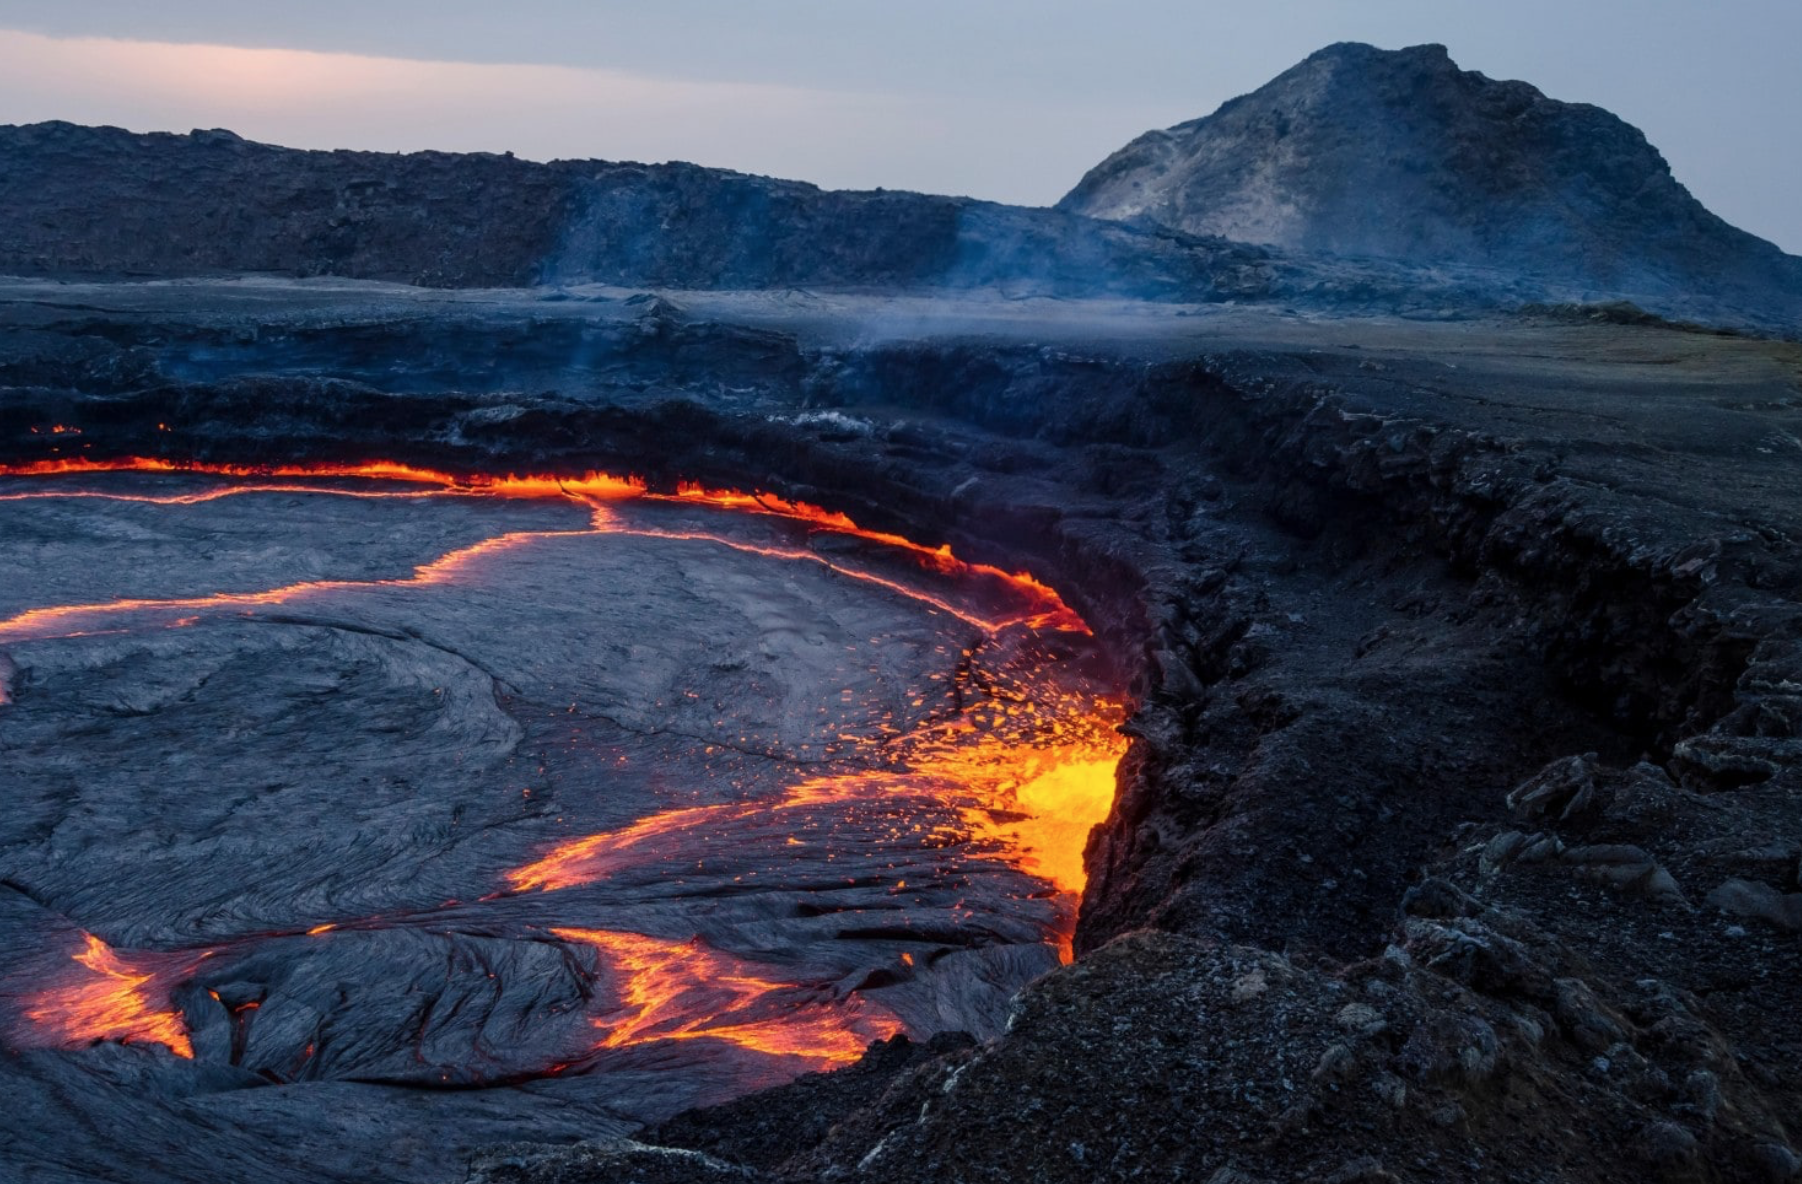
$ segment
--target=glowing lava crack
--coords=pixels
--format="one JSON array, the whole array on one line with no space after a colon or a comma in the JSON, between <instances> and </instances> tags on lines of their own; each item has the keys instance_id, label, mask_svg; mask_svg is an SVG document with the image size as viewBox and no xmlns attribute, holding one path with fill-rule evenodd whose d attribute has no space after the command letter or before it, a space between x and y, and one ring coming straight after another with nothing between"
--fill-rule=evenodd
<instances>
[{"instance_id":1,"label":"glowing lava crack","mask_svg":"<svg viewBox=\"0 0 1802 1184\"><path fill-rule=\"evenodd\" d=\"M595 1026L606 1033L599 1047L610 1049L671 1039L717 1039L764 1054L835 1063L856 1061L870 1041L889 1037L899 1026L877 1007L856 999L840 1002L796 984L760 977L757 966L706 948L696 941L674 942L626 932L559 928L552 930L560 938L595 946L612 972L620 1006L594 1019Z\"/></svg>"},{"instance_id":2,"label":"glowing lava crack","mask_svg":"<svg viewBox=\"0 0 1802 1184\"><path fill-rule=\"evenodd\" d=\"M25 1016L56 1042L71 1044L102 1040L159 1044L185 1059L194 1055L179 1013L171 1005L170 996L176 984L192 973L200 958L181 954L148 954L129 958L122 956L93 934L83 934L84 947L71 958L82 970L61 976L67 981L33 994L25 1008Z\"/></svg>"},{"instance_id":3,"label":"glowing lava crack","mask_svg":"<svg viewBox=\"0 0 1802 1184\"><path fill-rule=\"evenodd\" d=\"M465 895L475 903L397 916L296 918L292 932L247 934L188 950L119 952L84 933L84 947L25 994L18 1044L72 1046L98 1041L160 1045L183 1058L197 1055L176 997L202 966L225 966L269 941L339 940L359 930L411 926L427 932L505 907L493 926L512 931L545 894L590 892L629 872L654 885L693 863L698 842L727 835L744 866L734 884L790 859L797 846L865 860L868 867L916 866L952 885L963 865L999 865L1037 884L1043 940L1067 957L1087 835L1112 804L1124 704L1063 668L1070 644L1092 645L1087 627L1053 590L1029 576L959 559L950 550L859 527L843 515L769 496L686 486L669 495L609 474L465 477L389 463L256 467L131 460L61 460L0 468L15 484L0 501L137 502L175 513L230 497L262 493L351 498L543 499L576 506L589 518L584 530L509 530L447 552L403 577L305 580L261 589L39 605L0 620L0 644L18 647L257 615L265 609L363 595L367 589L453 588L533 548L600 536L653 540L675 547L724 547L738 555L813 566L884 597L901 597L967 638L939 649L952 665L913 700L909 719L841 734L817 761L774 792L650 812L622 826L560 837ZM687 937L657 937L616 927L527 922L523 928L585 951L580 971L597 985L586 1015L597 1034L590 1047L543 1071L593 1065L630 1047L703 1039L791 1067L782 1072L854 1061L868 1042L923 1022L889 1008L875 993L885 981L923 969L905 948L888 955L895 969L847 984ZM18 710L17 662L0 652L0 709ZM69 481L106 474L148 474L132 485L70 488ZM147 489L159 476L206 488ZM253 1002L232 1010L235 1024L251 1023ZM905 877L885 889L905 894Z\"/></svg>"}]
</instances>

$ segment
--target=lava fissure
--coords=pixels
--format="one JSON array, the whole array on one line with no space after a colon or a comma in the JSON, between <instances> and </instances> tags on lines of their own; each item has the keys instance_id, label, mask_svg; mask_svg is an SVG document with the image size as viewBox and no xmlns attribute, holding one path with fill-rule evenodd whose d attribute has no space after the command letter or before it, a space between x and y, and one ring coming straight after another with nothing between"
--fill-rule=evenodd
<instances>
[{"instance_id":1,"label":"lava fissure","mask_svg":"<svg viewBox=\"0 0 1802 1184\"><path fill-rule=\"evenodd\" d=\"M767 972L748 961L711 949L698 940L672 941L621 931L558 928L552 931L562 939L594 945L611 971L618 1006L594 1020L596 1028L605 1032L600 1048L620 1048L663 1040L711 1038L772 1055L801 1057L811 1061L841 1064L857 1060L871 1041L889 1038L900 1028L879 1006L859 1001L854 1009L813 987L758 976Z\"/></svg>"}]
</instances>

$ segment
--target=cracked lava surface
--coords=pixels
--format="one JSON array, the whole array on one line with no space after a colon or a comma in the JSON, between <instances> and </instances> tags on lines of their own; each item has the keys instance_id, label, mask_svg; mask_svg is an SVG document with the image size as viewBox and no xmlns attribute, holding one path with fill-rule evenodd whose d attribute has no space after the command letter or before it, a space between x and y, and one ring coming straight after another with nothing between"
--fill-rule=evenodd
<instances>
[{"instance_id":1,"label":"cracked lava surface","mask_svg":"<svg viewBox=\"0 0 1802 1184\"><path fill-rule=\"evenodd\" d=\"M157 1073L248 1072L329 1127L334 1085L546 1088L585 1113L642 1121L857 1058L870 1039L947 1030L998 1031L1011 993L1067 951L1088 831L1111 806L1122 708L1084 624L1047 586L799 504L693 487L665 496L609 475L465 479L393 465L253 469L61 461L0 472L0 529L16 573L0 592L0 740L12 796L1 844L0 993L9 1045L40 1057L93 1055L102 1045L157 1060Z\"/></svg>"}]
</instances>

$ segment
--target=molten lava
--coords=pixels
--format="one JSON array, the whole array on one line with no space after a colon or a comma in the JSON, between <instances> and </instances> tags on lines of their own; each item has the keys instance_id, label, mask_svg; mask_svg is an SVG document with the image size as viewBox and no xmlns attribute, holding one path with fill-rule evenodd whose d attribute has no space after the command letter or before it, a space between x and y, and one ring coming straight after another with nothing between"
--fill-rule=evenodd
<instances>
[{"instance_id":1,"label":"molten lava","mask_svg":"<svg viewBox=\"0 0 1802 1184\"><path fill-rule=\"evenodd\" d=\"M557 928L551 932L565 940L590 944L601 952L619 1006L595 1019L595 1026L605 1032L600 1048L619 1048L665 1040L713 1038L764 1054L803 1058L824 1067L856 1061L871 1041L885 1039L899 1030L899 1024L881 1008L857 996L841 1001L825 990L763 977L766 972L750 963L704 946L698 938L681 943L621 931Z\"/></svg>"},{"instance_id":2,"label":"molten lava","mask_svg":"<svg viewBox=\"0 0 1802 1184\"><path fill-rule=\"evenodd\" d=\"M63 984L40 991L25 1008L26 1017L50 1034L57 1043L84 1044L106 1040L161 1044L179 1057L191 1059L194 1052L179 1012L170 1006L170 991L193 971L197 959L153 954L127 959L92 934L84 934L84 948L71 956L84 970Z\"/></svg>"},{"instance_id":3,"label":"molten lava","mask_svg":"<svg viewBox=\"0 0 1802 1184\"><path fill-rule=\"evenodd\" d=\"M893 836L895 842L926 842L943 847L948 838L989 850L1067 894L1079 895L1086 882L1082 853L1089 831L1105 818L1115 795L1114 771L1127 742L1115 729L1118 706L1097 700L1079 720L1060 719L1048 727L1036 720L1036 703L975 723L961 721L894 740L879 754L885 765L808 778L791 786L776 800L680 808L647 816L623 828L561 843L537 860L506 873L514 891L567 889L591 883L631 866L654 862L664 854L658 840L722 829L755 816L826 807L848 808L918 797L952 807L960 824L953 829Z\"/></svg>"},{"instance_id":4,"label":"molten lava","mask_svg":"<svg viewBox=\"0 0 1802 1184\"><path fill-rule=\"evenodd\" d=\"M179 504L208 500L237 492L313 492L358 496L398 496L389 492L271 484L280 479L395 481L438 487L399 496L427 494L532 498L576 498L599 501L637 498L767 515L914 554L925 567L947 577L991 578L1009 584L1033 609L1021 618L1036 629L1087 632L1087 626L1056 592L1027 573L1011 573L989 565L965 562L952 554L948 546L927 547L900 536L861 528L846 515L767 494L711 489L692 483L680 484L677 494L654 494L640 478L589 471L579 475L474 475L460 478L449 473L385 461L253 466L134 457L109 460L66 458L0 466L0 477L43 477L83 474L132 472L227 477L241 481L228 490L164 499L115 494L85 495ZM13 497L52 496L37 492Z\"/></svg>"},{"instance_id":5,"label":"molten lava","mask_svg":"<svg viewBox=\"0 0 1802 1184\"><path fill-rule=\"evenodd\" d=\"M951 550L860 527L845 515L775 497L685 485L661 495L637 479L604 474L464 477L393 463L238 466L137 458L114 461L63 459L0 467L0 476L33 478L113 472L196 475L230 480L220 488L169 495L87 490L0 493L0 500L71 495L185 506L241 493L290 492L352 497L486 497L564 499L585 505L592 516L587 530L511 532L450 552L399 579L306 581L263 590L45 606L0 621L0 642L72 636L129 615L182 626L208 611L238 612L367 587L413 587L454 583L485 558L546 539L611 534L720 546L785 562L808 562L948 615L977 632L932 700L922 691L915 723L843 734L818 772L763 798L658 811L612 831L571 837L504 875L507 895L574 888L676 856L695 835L734 835L755 824L786 842L876 841L886 850L958 851L1040 880L1057 896L1056 919L1048 936L1067 961L1088 833L1112 807L1124 709L1061 670L1055 634L1089 634L1087 626L1056 592L1029 575L960 560ZM602 1050L699 1037L823 1066L856 1060L868 1043L901 1029L898 1019L865 995L786 981L778 973L695 941L677 942L612 929L552 928L558 938L595 947L617 1004L595 1020ZM169 995L199 964L189 956L145 954L126 959L92 936L76 958L84 975L35 995L26 1016L64 1044L108 1040L160 1043L183 1057L193 1053ZM680 518L684 507L757 516L769 538L754 541L692 527L628 524L614 508L627 501L654 503ZM812 549L817 535L858 541L861 547ZM324 934L335 923L301 924L306 934Z\"/></svg>"},{"instance_id":6,"label":"molten lava","mask_svg":"<svg viewBox=\"0 0 1802 1184\"><path fill-rule=\"evenodd\" d=\"M171 612L216 609L238 609L287 604L310 595L374 586L435 585L450 583L475 559L543 538L572 537L590 533L586 531L509 532L454 551L416 569L412 578L364 581L323 580L305 581L261 591L220 593L204 596L168 598L124 598L111 601L33 609L0 620L0 640L69 636L74 622L108 618L122 613Z\"/></svg>"},{"instance_id":7,"label":"molten lava","mask_svg":"<svg viewBox=\"0 0 1802 1184\"><path fill-rule=\"evenodd\" d=\"M515 891L559 890L591 883L639 861L657 858L653 842L659 838L727 825L769 807L761 803L736 803L725 805L692 807L656 813L619 829L560 844L539 859L505 873L510 888Z\"/></svg>"}]
</instances>

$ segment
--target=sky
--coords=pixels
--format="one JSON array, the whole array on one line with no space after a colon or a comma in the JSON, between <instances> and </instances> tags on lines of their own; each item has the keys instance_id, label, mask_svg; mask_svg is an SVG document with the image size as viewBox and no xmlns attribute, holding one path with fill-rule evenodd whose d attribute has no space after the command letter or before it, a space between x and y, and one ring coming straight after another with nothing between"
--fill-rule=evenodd
<instances>
[{"instance_id":1,"label":"sky","mask_svg":"<svg viewBox=\"0 0 1802 1184\"><path fill-rule=\"evenodd\" d=\"M1553 97L1602 105L1644 131L1695 195L1725 219L1802 255L1802 0L1513 0L1508 5L1460 0L661 0L156 0L0 0L0 123L61 119L148 131L227 127L249 138L299 147L513 151L521 157L680 160L849 188L905 188L1029 204L1054 203L1089 167L1140 132L1201 116L1333 41L1360 40L1391 48L1439 41L1464 68L1531 82Z\"/></svg>"}]
</instances>

